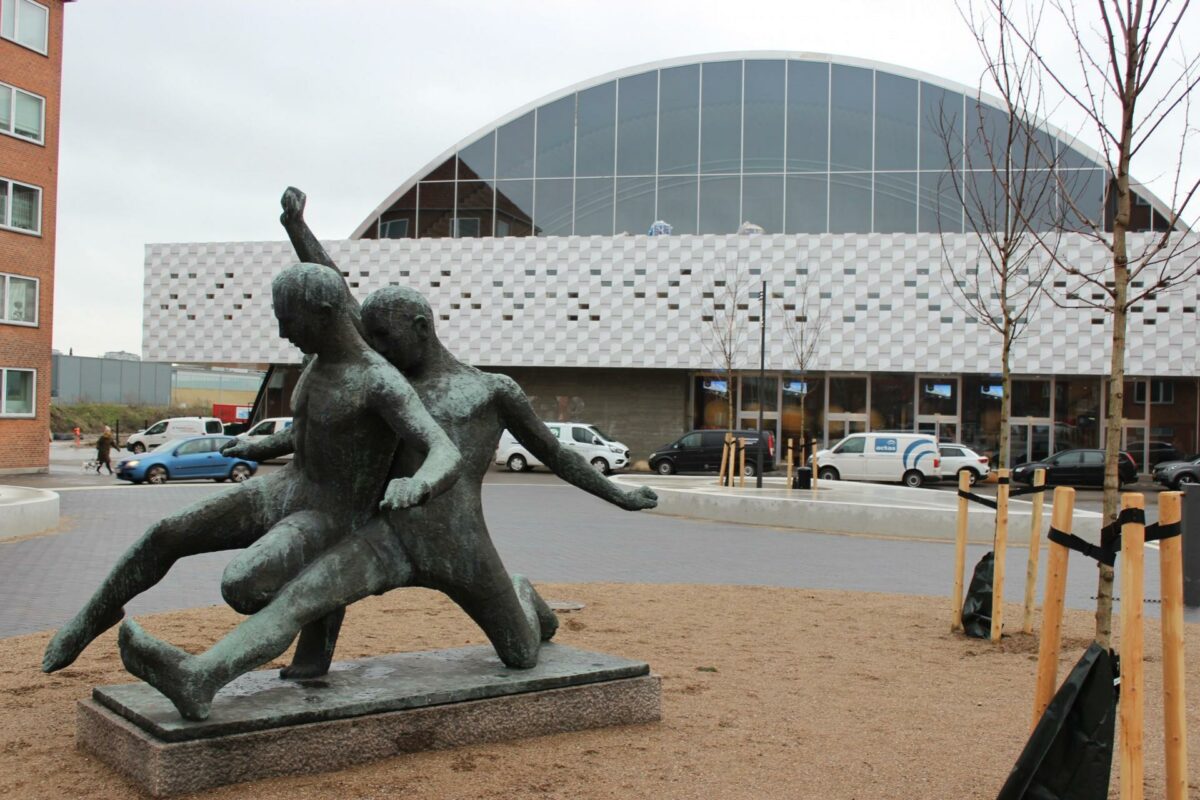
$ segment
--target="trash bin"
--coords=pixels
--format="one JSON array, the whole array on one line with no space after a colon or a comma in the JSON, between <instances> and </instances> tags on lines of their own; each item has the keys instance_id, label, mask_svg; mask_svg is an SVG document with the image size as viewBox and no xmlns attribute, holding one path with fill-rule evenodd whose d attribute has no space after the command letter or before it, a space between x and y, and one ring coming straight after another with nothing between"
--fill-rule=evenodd
<instances>
[{"instance_id":1,"label":"trash bin","mask_svg":"<svg viewBox=\"0 0 1200 800\"><path fill-rule=\"evenodd\" d=\"M1182 507L1182 523L1181 527L1184 577L1184 604L1191 607L1200 606L1200 485L1192 484L1185 486Z\"/></svg>"},{"instance_id":2,"label":"trash bin","mask_svg":"<svg viewBox=\"0 0 1200 800\"><path fill-rule=\"evenodd\" d=\"M800 467L794 472L792 489L811 489L812 481L812 470L808 467Z\"/></svg>"}]
</instances>

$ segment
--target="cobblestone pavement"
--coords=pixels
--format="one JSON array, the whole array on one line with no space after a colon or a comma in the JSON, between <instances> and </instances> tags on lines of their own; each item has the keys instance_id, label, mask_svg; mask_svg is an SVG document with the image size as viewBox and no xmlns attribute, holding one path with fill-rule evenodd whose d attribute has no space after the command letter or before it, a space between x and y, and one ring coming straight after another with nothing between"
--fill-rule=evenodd
<instances>
[{"instance_id":1,"label":"cobblestone pavement","mask_svg":"<svg viewBox=\"0 0 1200 800\"><path fill-rule=\"evenodd\" d=\"M509 569L539 581L574 582L592 581L741 584L948 596L953 580L953 548L950 544L821 534L623 512L542 472L514 475L496 470L488 475L484 493L485 506L494 539ZM210 482L180 482L157 487L116 485L109 478L82 475L77 465L42 475L4 481L61 490L62 525L52 534L0 543L0 638L59 626L81 606L122 552L156 519L225 488ZM161 584L132 602L126 610L131 615L220 603L219 577L232 552L196 556L180 562ZM1094 608L1095 570L1083 558L1072 559L1067 602L1073 608ZM1016 602L1022 596L1027 550L1014 547L1008 557L1006 596ZM1157 551L1147 551L1146 597L1158 598ZM972 566L986 550L971 546L967 562ZM1200 621L1200 609L1189 610L1188 621ZM1147 614L1156 615L1156 606L1147 604Z\"/></svg>"}]
</instances>

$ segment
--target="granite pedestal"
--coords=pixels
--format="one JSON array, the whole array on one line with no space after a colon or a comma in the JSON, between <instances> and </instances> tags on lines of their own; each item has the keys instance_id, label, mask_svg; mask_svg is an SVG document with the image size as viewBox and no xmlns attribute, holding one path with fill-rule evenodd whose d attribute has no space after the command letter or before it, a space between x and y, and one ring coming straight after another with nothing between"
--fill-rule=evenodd
<instances>
[{"instance_id":1,"label":"granite pedestal","mask_svg":"<svg viewBox=\"0 0 1200 800\"><path fill-rule=\"evenodd\" d=\"M224 688L215 698L208 721L184 721L166 698L144 683L95 688L92 699L78 703L77 744L121 773L146 793L159 797L274 776L328 771L397 754L616 725L643 723L661 719L660 678L649 673L648 664L551 643L544 646L537 666L529 670L507 669L487 646L391 655L334 663L328 675L316 680L285 681L273 670L248 673Z\"/></svg>"}]
</instances>

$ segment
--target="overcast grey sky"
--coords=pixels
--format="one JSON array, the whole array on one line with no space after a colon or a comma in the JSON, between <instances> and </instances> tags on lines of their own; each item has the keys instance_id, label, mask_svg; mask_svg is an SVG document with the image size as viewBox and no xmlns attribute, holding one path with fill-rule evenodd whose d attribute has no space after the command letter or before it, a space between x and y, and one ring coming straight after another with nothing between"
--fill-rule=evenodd
<instances>
[{"instance_id":1,"label":"overcast grey sky","mask_svg":"<svg viewBox=\"0 0 1200 800\"><path fill-rule=\"evenodd\" d=\"M503 114L557 89L610 71L658 59L719 51L776 50L829 53L875 59L977 86L984 65L951 0L813 0L720 2L534 1L413 3L383 0L203 0L80 0L66 7L54 347L88 356L119 349L140 353L144 244L156 242L283 240L277 198L288 184L308 193L308 221L321 238L344 238L400 183L450 145ZM1174 161L1165 147L1135 164L1134 173L1168 200L1171 187L1160 180ZM1097 137L1064 110L1050 119L1095 147ZM1191 176L1200 168L1200 154L1193 149L1184 159ZM1195 52L1200 26L1194 14L1186 38Z\"/></svg>"}]
</instances>

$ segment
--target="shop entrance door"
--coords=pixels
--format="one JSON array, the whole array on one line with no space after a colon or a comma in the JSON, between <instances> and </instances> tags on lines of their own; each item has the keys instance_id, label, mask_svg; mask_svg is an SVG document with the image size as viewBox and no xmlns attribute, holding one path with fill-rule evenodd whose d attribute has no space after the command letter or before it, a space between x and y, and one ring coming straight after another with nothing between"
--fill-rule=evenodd
<instances>
[{"instance_id":1,"label":"shop entrance door","mask_svg":"<svg viewBox=\"0 0 1200 800\"><path fill-rule=\"evenodd\" d=\"M831 446L849 434L867 431L867 414L859 414L837 413L828 415L828 444Z\"/></svg>"},{"instance_id":2,"label":"shop entrance door","mask_svg":"<svg viewBox=\"0 0 1200 800\"><path fill-rule=\"evenodd\" d=\"M950 417L943 420L939 418L929 419L919 419L917 425L917 432L932 435L940 442L958 442L958 422L957 418Z\"/></svg>"},{"instance_id":3,"label":"shop entrance door","mask_svg":"<svg viewBox=\"0 0 1200 800\"><path fill-rule=\"evenodd\" d=\"M1051 453L1050 433L1051 429L1051 420L1042 418L1024 418L1010 421L1010 445L1009 468L1025 463L1045 460Z\"/></svg>"},{"instance_id":4,"label":"shop entrance door","mask_svg":"<svg viewBox=\"0 0 1200 800\"><path fill-rule=\"evenodd\" d=\"M917 432L931 434L939 441L954 442L958 441L960 411L960 397L961 381L960 377L920 376L916 382Z\"/></svg>"},{"instance_id":5,"label":"shop entrance door","mask_svg":"<svg viewBox=\"0 0 1200 800\"><path fill-rule=\"evenodd\" d=\"M1121 444L1121 449L1129 453L1133 458L1137 465L1139 472L1148 472L1148 438L1146 434L1146 426L1144 422L1133 422L1125 420L1122 427Z\"/></svg>"}]
</instances>

